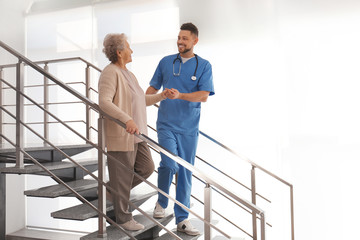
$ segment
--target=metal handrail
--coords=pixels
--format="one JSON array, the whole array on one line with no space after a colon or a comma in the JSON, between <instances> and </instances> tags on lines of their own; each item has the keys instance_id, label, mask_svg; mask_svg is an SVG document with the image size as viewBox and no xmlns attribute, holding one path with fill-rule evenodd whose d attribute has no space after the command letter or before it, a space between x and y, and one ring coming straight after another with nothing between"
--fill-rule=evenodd
<instances>
[{"instance_id":1,"label":"metal handrail","mask_svg":"<svg viewBox=\"0 0 360 240\"><path fill-rule=\"evenodd\" d=\"M290 190L290 212L291 232L291 239L293 240L295 239L295 235L294 210L294 194L293 185L278 176L262 167L254 162L252 161L248 158L240 154L216 140L203 132L200 131L200 134L207 138L218 145L222 147L236 156L252 165L253 169L257 168L264 172L265 173L276 179L282 183L288 186Z\"/></svg>"},{"instance_id":2,"label":"metal handrail","mask_svg":"<svg viewBox=\"0 0 360 240\"><path fill-rule=\"evenodd\" d=\"M81 120L70 120L68 121L66 120L62 122L67 123L85 123L85 121ZM39 124L43 124L43 122L28 122L25 124L32 125ZM3 122L4 125L13 125L16 123L7 122ZM50 124L56 124L59 122L52 121L47 122Z\"/></svg>"},{"instance_id":3,"label":"metal handrail","mask_svg":"<svg viewBox=\"0 0 360 240\"><path fill-rule=\"evenodd\" d=\"M44 87L44 85L42 84L38 84L36 85L28 85L23 87L26 88L33 88L40 87ZM85 83L83 82L67 82L65 83L69 85L74 84L80 84L85 85ZM49 84L46 86L58 86L55 84ZM4 87L1 89L9 89L8 87ZM1 65L0 67L1 69Z\"/></svg>"},{"instance_id":4,"label":"metal handrail","mask_svg":"<svg viewBox=\"0 0 360 240\"><path fill-rule=\"evenodd\" d=\"M289 183L283 179L273 173L272 173L259 165L252 161L248 158L240 154L228 147L211 137L203 132L200 131L200 134L207 138L218 145L232 153L237 156L237 157L246 161L256 168L260 169L261 170L271 176L283 183L289 186L291 186L293 185Z\"/></svg>"},{"instance_id":5,"label":"metal handrail","mask_svg":"<svg viewBox=\"0 0 360 240\"><path fill-rule=\"evenodd\" d=\"M72 61L77 61L79 60L85 63L86 65L91 67L100 72L102 70L93 64L87 61L80 57L73 57L71 58L67 58L55 59L49 60L35 61L32 63L39 64L43 64L56 63ZM0 65L0 69L5 68L16 67L16 64L3 64L5 65ZM1 41L0 41L0 45L4 46L1 43ZM5 47L4 47L5 49L7 48Z\"/></svg>"},{"instance_id":6,"label":"metal handrail","mask_svg":"<svg viewBox=\"0 0 360 240\"><path fill-rule=\"evenodd\" d=\"M193 172L194 175L198 175L208 183L214 186L240 203L244 205L250 209L257 214L261 216L262 235L262 239L265 239L265 216L264 211L259 208L255 205L242 198L235 195L230 190L214 181L212 178L203 173L199 170L178 156L177 156L170 152L148 137L145 134L135 135L164 154L171 158L175 161L189 170ZM118 120L113 118L100 109L100 107L89 99L84 96L60 81L49 73L45 71L37 65L8 46L0 41L0 45L5 49L14 55L18 58L20 62L24 62L43 75L47 78L51 80L56 83L68 92L75 96L81 100L87 105L96 110L102 115L114 121L120 125L124 127L124 123L123 123ZM211 223L207 223L204 219L203 221L216 229Z\"/></svg>"},{"instance_id":7,"label":"metal handrail","mask_svg":"<svg viewBox=\"0 0 360 240\"><path fill-rule=\"evenodd\" d=\"M59 102L47 103L45 104L51 105L55 105L70 104L81 104L79 103L83 104L83 102L81 101L74 101L76 102L72 101L74 102ZM1 106L8 107L13 107L17 105L15 104L4 104ZM34 106L34 104L24 104L24 106ZM40 105L44 105L44 103L40 103Z\"/></svg>"}]
</instances>

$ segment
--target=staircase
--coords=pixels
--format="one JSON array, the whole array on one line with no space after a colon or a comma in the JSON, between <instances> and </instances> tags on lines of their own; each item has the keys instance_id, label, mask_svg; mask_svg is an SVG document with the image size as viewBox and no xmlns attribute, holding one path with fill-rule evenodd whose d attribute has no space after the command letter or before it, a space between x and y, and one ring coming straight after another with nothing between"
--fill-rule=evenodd
<instances>
[{"instance_id":1,"label":"staircase","mask_svg":"<svg viewBox=\"0 0 360 240\"><path fill-rule=\"evenodd\" d=\"M271 228L272 224L266 221L264 211L256 205L257 198L271 202L256 191L255 169L261 171L290 189L290 208L291 236L288 238L294 240L293 189L292 185L246 158L238 154L201 131L202 136L239 158L251 166L251 187L246 186L225 172L198 156L196 157L209 167L241 187L250 192L251 196L249 200L239 196L226 186L220 184L210 176L163 148L156 142L144 134L137 135L150 146L155 153L163 153L193 172L194 179L204 185L204 192L203 197L193 196L193 201L202 206L204 212L200 213L189 208L190 215L196 217L190 220L204 235L194 237L178 232L168 224L174 219L172 208L168 206L165 218L159 219L152 219L152 209L142 210L142 206L160 191L152 182L146 180L132 191L128 209L135 212L134 219L146 226L144 230L132 232L124 230L114 222L114 216L112 202L106 199L105 164L104 158L106 154L103 144L103 134L102 129L104 116L124 126L120 121L113 119L101 110L96 103L89 99L90 91L97 92L90 85L90 68L100 73L100 69L80 58L76 58L38 62L33 62L21 55L0 40L0 46L19 59L19 63L0 66L0 109L2 113L0 117L0 142L3 146L0 150L0 180L5 179L5 174L26 174L48 176L54 180L56 184L35 189L30 189L23 192L27 197L48 198L68 197L80 200L81 204L49 213L52 218L67 221L83 221L93 218L98 218L99 227L97 231L87 234L83 233L78 235L63 235L57 232L51 232L51 236L42 236L34 230L25 229L13 234L5 234L5 214L1 210L5 208L5 200L0 199L0 239L12 240L23 239L77 239L85 240L102 239L156 239L160 240L175 239L196 239L200 237L207 240L212 239L266 239L265 228ZM78 131L69 125L71 121L60 119L49 111L49 106L54 103L49 102L47 88L51 85L58 86L79 100L85 107L85 120L76 121L85 125L85 131ZM81 94L49 73L48 64L63 61L80 61L86 64L85 94ZM222 197L251 217L250 231L228 219L221 209L212 208L212 192ZM24 71L25 65L41 74L44 78L44 103L38 103L24 93ZM53 143L49 140L49 125L55 123L50 121L49 117L66 128L82 140L82 144L61 145ZM43 111L44 117L42 134L36 131L24 121L24 99ZM16 98L16 115L8 110L3 102L3 89L9 89L15 92ZM35 147L25 147L23 136L24 129L34 133L43 143ZM14 136L4 135L4 123L2 115L12 118L16 129ZM14 87L4 79L4 72L5 68L16 68L16 83ZM98 156L91 159L78 159L78 156L89 151L96 151ZM240 238L235 231L225 232L220 222L230 225L245 237ZM0 193L6 193L5 181L1 181L0 186ZM97 128L91 119L94 114L98 116ZM211 215L216 215L221 221L214 221ZM172 202L180 204L172 197L167 195ZM44 70L38 65L45 64ZM33 238L31 235L33 230L35 233ZM221 235L213 236L214 232Z\"/></svg>"}]
</instances>

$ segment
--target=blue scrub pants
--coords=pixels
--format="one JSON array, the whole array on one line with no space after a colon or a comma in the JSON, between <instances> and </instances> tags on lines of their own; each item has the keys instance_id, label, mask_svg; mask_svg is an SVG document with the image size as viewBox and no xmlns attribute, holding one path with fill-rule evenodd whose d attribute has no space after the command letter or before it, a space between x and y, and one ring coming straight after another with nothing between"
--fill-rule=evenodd
<instances>
[{"instance_id":1,"label":"blue scrub pants","mask_svg":"<svg viewBox=\"0 0 360 240\"><path fill-rule=\"evenodd\" d=\"M189 208L190 206L190 202L192 182L192 172L182 166L163 154L161 154L161 161L158 170L158 187L163 191L168 194L175 173L178 173L176 192L176 200L180 202ZM185 135L166 130L158 130L158 138L159 144L188 162L194 165L195 158L198 139L198 132L195 136L189 135ZM188 218L189 212L175 203L174 209L176 220L176 224ZM158 203L165 209L168 205L168 198L160 193L158 195Z\"/></svg>"}]
</instances>

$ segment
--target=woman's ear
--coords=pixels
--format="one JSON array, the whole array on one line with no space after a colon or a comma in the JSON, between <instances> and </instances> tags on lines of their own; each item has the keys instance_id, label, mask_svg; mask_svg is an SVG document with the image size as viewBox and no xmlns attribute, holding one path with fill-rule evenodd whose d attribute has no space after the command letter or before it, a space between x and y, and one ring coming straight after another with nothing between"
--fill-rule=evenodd
<instances>
[{"instance_id":1,"label":"woman's ear","mask_svg":"<svg viewBox=\"0 0 360 240\"><path fill-rule=\"evenodd\" d=\"M119 50L117 50L117 55L120 59L121 58L121 54Z\"/></svg>"}]
</instances>

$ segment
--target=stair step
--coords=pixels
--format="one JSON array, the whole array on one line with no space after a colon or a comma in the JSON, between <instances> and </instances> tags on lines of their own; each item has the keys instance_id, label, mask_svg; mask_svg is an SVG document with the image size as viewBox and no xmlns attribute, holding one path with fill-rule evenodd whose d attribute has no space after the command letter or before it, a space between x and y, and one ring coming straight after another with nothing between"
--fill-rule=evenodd
<instances>
[{"instance_id":1,"label":"stair step","mask_svg":"<svg viewBox=\"0 0 360 240\"><path fill-rule=\"evenodd\" d=\"M194 227L198 229L199 230L201 234L196 236L191 236L185 233L181 232L178 232L175 227L172 231L174 233L178 236L184 240L194 240L200 238L204 231L204 226L203 222L198 219L190 219L190 221ZM168 233L166 233L155 239L153 240L170 240L177 239Z\"/></svg>"},{"instance_id":2,"label":"stair step","mask_svg":"<svg viewBox=\"0 0 360 240\"><path fill-rule=\"evenodd\" d=\"M88 205L84 203L84 204L77 205L73 207L68 208L51 213L51 217L58 219L62 219L77 220L82 221L97 216L97 212L92 208ZM111 202L107 201L106 206L107 212L111 211L113 210L113 206ZM94 200L89 202L95 206L98 206L98 200Z\"/></svg>"},{"instance_id":3,"label":"stair step","mask_svg":"<svg viewBox=\"0 0 360 240\"><path fill-rule=\"evenodd\" d=\"M84 220L99 216L95 210L85 203L51 213L51 217L59 219ZM139 206L147 200L158 193L154 190L152 188L142 184L135 188L131 191L130 200L133 203L137 206ZM106 207L108 213L113 210L113 206L111 202L107 201ZM98 200L90 201L94 206L98 206ZM131 211L134 209L128 209Z\"/></svg>"},{"instance_id":4,"label":"stair step","mask_svg":"<svg viewBox=\"0 0 360 240\"><path fill-rule=\"evenodd\" d=\"M6 236L6 240L66 240L79 240L81 236L86 235L84 234L75 234L59 232L51 231L47 231L31 229L24 228L16 232L9 234Z\"/></svg>"},{"instance_id":5,"label":"stair step","mask_svg":"<svg viewBox=\"0 0 360 240\"><path fill-rule=\"evenodd\" d=\"M97 187L95 188L93 188L82 191L79 192L79 194L89 201L92 201L97 199L98 197L97 191L98 191ZM68 197L78 197L74 194L72 193L68 195L65 196Z\"/></svg>"},{"instance_id":6,"label":"stair step","mask_svg":"<svg viewBox=\"0 0 360 240\"><path fill-rule=\"evenodd\" d=\"M25 147L25 151L40 162L59 161L65 158L62 154L50 146L46 146L40 145L42 146ZM79 144L75 145L66 145L56 146L68 155L71 156L84 152L93 148L90 144ZM11 148L0 148L0 162L15 163L15 148L11 147ZM27 159L24 155L24 163L32 163L31 159Z\"/></svg>"},{"instance_id":7,"label":"stair step","mask_svg":"<svg viewBox=\"0 0 360 240\"><path fill-rule=\"evenodd\" d=\"M176 229L174 229L171 231L182 239L185 240L193 240L197 239L202 235L192 236L185 233L176 231ZM154 239L155 240L175 240L176 238L172 236L168 233L167 233L163 234L163 235L159 237Z\"/></svg>"},{"instance_id":8,"label":"stair step","mask_svg":"<svg viewBox=\"0 0 360 240\"><path fill-rule=\"evenodd\" d=\"M0 168L0 172L8 174L33 174L48 175L42 168L36 165L27 165L23 167L25 168L14 167ZM47 169L51 171L67 169L77 167L74 163L70 162L66 162L62 161L64 162L57 162L43 163L43 164ZM79 161L78 163L85 167L85 166L96 165L97 165L98 160L89 160L85 161Z\"/></svg>"},{"instance_id":9,"label":"stair step","mask_svg":"<svg viewBox=\"0 0 360 240\"><path fill-rule=\"evenodd\" d=\"M128 231L128 233L132 236L136 237L139 239L152 239L153 233L157 234L162 230L158 228L155 223L143 215L137 215L135 216L134 217L135 221L139 222L145 226L145 229L137 231ZM107 230L107 240L122 240L129 239L129 237L118 228L114 226L108 226L106 232ZM168 213L167 211L165 217L161 219L156 220L164 225L168 224L174 217L173 213L169 211ZM97 231L82 237L81 236L80 240L99 240L104 238L98 238L98 233ZM149 211L146 213L152 216L152 211Z\"/></svg>"},{"instance_id":10,"label":"stair step","mask_svg":"<svg viewBox=\"0 0 360 240\"><path fill-rule=\"evenodd\" d=\"M37 189L24 191L25 196L42 197L55 198L60 196L64 196L73 193L63 185L61 184L58 184L50 186L44 187ZM81 180L77 180L69 182L66 183L77 192L87 190L93 188L97 188L98 184L96 180L82 179Z\"/></svg>"}]
</instances>

